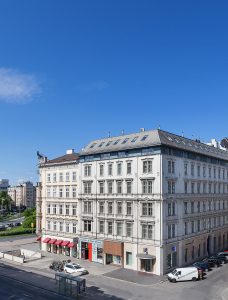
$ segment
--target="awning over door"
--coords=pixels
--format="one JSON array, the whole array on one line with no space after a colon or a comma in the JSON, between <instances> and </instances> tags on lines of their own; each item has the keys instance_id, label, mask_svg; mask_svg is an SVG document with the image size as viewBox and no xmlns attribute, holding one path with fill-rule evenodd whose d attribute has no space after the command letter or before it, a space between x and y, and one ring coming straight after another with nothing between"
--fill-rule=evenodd
<instances>
[{"instance_id":1,"label":"awning over door","mask_svg":"<svg viewBox=\"0 0 228 300\"><path fill-rule=\"evenodd\" d=\"M48 241L48 244L56 244L54 243L58 240L56 239L50 239L52 240Z\"/></svg>"},{"instance_id":2,"label":"awning over door","mask_svg":"<svg viewBox=\"0 0 228 300\"><path fill-rule=\"evenodd\" d=\"M136 255L137 258L144 259L148 259L152 260L156 259L156 256L148 254L142 253L140 253Z\"/></svg>"},{"instance_id":3,"label":"awning over door","mask_svg":"<svg viewBox=\"0 0 228 300\"><path fill-rule=\"evenodd\" d=\"M43 243L48 243L51 239L52 238L46 237L43 241Z\"/></svg>"},{"instance_id":4,"label":"awning over door","mask_svg":"<svg viewBox=\"0 0 228 300\"><path fill-rule=\"evenodd\" d=\"M62 240L56 240L56 242L54 244L58 246L64 241Z\"/></svg>"},{"instance_id":5,"label":"awning over door","mask_svg":"<svg viewBox=\"0 0 228 300\"><path fill-rule=\"evenodd\" d=\"M61 244L61 246L67 246L71 243L68 241L63 241Z\"/></svg>"}]
</instances>

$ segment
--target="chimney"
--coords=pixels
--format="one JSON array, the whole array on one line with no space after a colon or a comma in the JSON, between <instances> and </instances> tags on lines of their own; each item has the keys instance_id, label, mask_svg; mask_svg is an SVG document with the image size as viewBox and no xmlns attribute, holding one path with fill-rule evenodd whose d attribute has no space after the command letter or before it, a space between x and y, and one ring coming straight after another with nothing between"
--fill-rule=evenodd
<instances>
[{"instance_id":1,"label":"chimney","mask_svg":"<svg viewBox=\"0 0 228 300\"><path fill-rule=\"evenodd\" d=\"M66 151L66 154L73 154L74 153L74 149L70 149Z\"/></svg>"}]
</instances>

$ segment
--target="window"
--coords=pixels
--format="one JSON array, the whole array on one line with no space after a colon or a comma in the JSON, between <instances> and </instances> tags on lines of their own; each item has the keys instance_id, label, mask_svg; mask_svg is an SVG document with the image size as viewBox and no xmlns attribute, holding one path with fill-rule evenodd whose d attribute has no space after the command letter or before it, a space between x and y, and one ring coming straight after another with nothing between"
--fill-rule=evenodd
<instances>
[{"instance_id":1,"label":"window","mask_svg":"<svg viewBox=\"0 0 228 300\"><path fill-rule=\"evenodd\" d=\"M142 215L145 216L153 216L153 203L142 203Z\"/></svg>"},{"instance_id":2,"label":"window","mask_svg":"<svg viewBox=\"0 0 228 300\"><path fill-rule=\"evenodd\" d=\"M66 205L65 214L68 215L69 215L69 211L70 205Z\"/></svg>"},{"instance_id":3,"label":"window","mask_svg":"<svg viewBox=\"0 0 228 300\"><path fill-rule=\"evenodd\" d=\"M84 168L84 176L87 177L91 176L91 165L85 165Z\"/></svg>"},{"instance_id":4,"label":"window","mask_svg":"<svg viewBox=\"0 0 228 300\"><path fill-rule=\"evenodd\" d=\"M122 236L123 232L123 223L121 222L117 222L116 224L117 234L118 236Z\"/></svg>"},{"instance_id":5,"label":"window","mask_svg":"<svg viewBox=\"0 0 228 300\"><path fill-rule=\"evenodd\" d=\"M53 173L53 182L55 182L57 181L56 178L57 180L56 173Z\"/></svg>"},{"instance_id":6,"label":"window","mask_svg":"<svg viewBox=\"0 0 228 300\"><path fill-rule=\"evenodd\" d=\"M195 183L193 181L191 184L191 193L194 194L195 190Z\"/></svg>"},{"instance_id":7,"label":"window","mask_svg":"<svg viewBox=\"0 0 228 300\"><path fill-rule=\"evenodd\" d=\"M131 194L132 192L132 182L131 181L127 181L126 183L127 189L127 194Z\"/></svg>"},{"instance_id":8,"label":"window","mask_svg":"<svg viewBox=\"0 0 228 300\"><path fill-rule=\"evenodd\" d=\"M184 254L185 259L184 257L185 263L187 263L188 257L188 249L186 247L185 252L185 256Z\"/></svg>"},{"instance_id":9,"label":"window","mask_svg":"<svg viewBox=\"0 0 228 300\"><path fill-rule=\"evenodd\" d=\"M130 138L125 138L122 143L123 144L125 144L129 139Z\"/></svg>"},{"instance_id":10,"label":"window","mask_svg":"<svg viewBox=\"0 0 228 300\"><path fill-rule=\"evenodd\" d=\"M66 232L70 232L70 224L68 223L66 223Z\"/></svg>"},{"instance_id":11,"label":"window","mask_svg":"<svg viewBox=\"0 0 228 300\"><path fill-rule=\"evenodd\" d=\"M70 194L68 186L65 191L66 191L66 198L69 198Z\"/></svg>"},{"instance_id":12,"label":"window","mask_svg":"<svg viewBox=\"0 0 228 300\"><path fill-rule=\"evenodd\" d=\"M75 216L76 216L77 212L77 207L74 203L74 205L72 205L72 215Z\"/></svg>"},{"instance_id":13,"label":"window","mask_svg":"<svg viewBox=\"0 0 228 300\"><path fill-rule=\"evenodd\" d=\"M63 173L60 173L59 176L59 181L62 182L63 182Z\"/></svg>"},{"instance_id":14,"label":"window","mask_svg":"<svg viewBox=\"0 0 228 300\"><path fill-rule=\"evenodd\" d=\"M59 188L59 197L62 198L63 196L63 188Z\"/></svg>"},{"instance_id":15,"label":"window","mask_svg":"<svg viewBox=\"0 0 228 300\"><path fill-rule=\"evenodd\" d=\"M152 180L142 180L142 193L145 194L152 194Z\"/></svg>"},{"instance_id":16,"label":"window","mask_svg":"<svg viewBox=\"0 0 228 300\"><path fill-rule=\"evenodd\" d=\"M72 172L72 181L76 181L76 172Z\"/></svg>"},{"instance_id":17,"label":"window","mask_svg":"<svg viewBox=\"0 0 228 300\"><path fill-rule=\"evenodd\" d=\"M47 221L47 230L51 230L51 222L49 221Z\"/></svg>"},{"instance_id":18,"label":"window","mask_svg":"<svg viewBox=\"0 0 228 300\"><path fill-rule=\"evenodd\" d=\"M143 173L152 173L152 160L145 160L147 161L143 161Z\"/></svg>"},{"instance_id":19,"label":"window","mask_svg":"<svg viewBox=\"0 0 228 300\"><path fill-rule=\"evenodd\" d=\"M76 223L73 223L73 233L76 233Z\"/></svg>"},{"instance_id":20,"label":"window","mask_svg":"<svg viewBox=\"0 0 228 300\"><path fill-rule=\"evenodd\" d=\"M49 172L47 175L47 182L51 182L51 176Z\"/></svg>"},{"instance_id":21,"label":"window","mask_svg":"<svg viewBox=\"0 0 228 300\"><path fill-rule=\"evenodd\" d=\"M184 175L187 175L188 173L188 164L186 162L184 165Z\"/></svg>"},{"instance_id":22,"label":"window","mask_svg":"<svg viewBox=\"0 0 228 300\"><path fill-rule=\"evenodd\" d=\"M130 141L133 143L137 140L138 136L136 136Z\"/></svg>"},{"instance_id":23,"label":"window","mask_svg":"<svg viewBox=\"0 0 228 300\"><path fill-rule=\"evenodd\" d=\"M108 214L112 214L113 212L113 203L112 202L108 202Z\"/></svg>"},{"instance_id":24,"label":"window","mask_svg":"<svg viewBox=\"0 0 228 300\"><path fill-rule=\"evenodd\" d=\"M197 220L197 230L199 233L200 229L200 220Z\"/></svg>"},{"instance_id":25,"label":"window","mask_svg":"<svg viewBox=\"0 0 228 300\"><path fill-rule=\"evenodd\" d=\"M201 171L200 165L197 165L197 176L200 177L200 169Z\"/></svg>"},{"instance_id":26,"label":"window","mask_svg":"<svg viewBox=\"0 0 228 300\"><path fill-rule=\"evenodd\" d=\"M91 221L89 220L84 220L84 231L89 232L91 232L91 226L92 228L91 224Z\"/></svg>"},{"instance_id":27,"label":"window","mask_svg":"<svg viewBox=\"0 0 228 300\"><path fill-rule=\"evenodd\" d=\"M59 206L59 214L62 215L63 213L63 205L61 203Z\"/></svg>"},{"instance_id":28,"label":"window","mask_svg":"<svg viewBox=\"0 0 228 300\"><path fill-rule=\"evenodd\" d=\"M57 212L57 205L55 203L53 206L53 214L56 214Z\"/></svg>"},{"instance_id":29,"label":"window","mask_svg":"<svg viewBox=\"0 0 228 300\"><path fill-rule=\"evenodd\" d=\"M84 182L84 193L87 194L91 194L92 182L86 181L88 182Z\"/></svg>"},{"instance_id":30,"label":"window","mask_svg":"<svg viewBox=\"0 0 228 300\"><path fill-rule=\"evenodd\" d=\"M127 165L127 173L128 175L131 174L131 168L132 170L131 166L131 162L128 162Z\"/></svg>"},{"instance_id":31,"label":"window","mask_svg":"<svg viewBox=\"0 0 228 300\"><path fill-rule=\"evenodd\" d=\"M68 182L70 179L69 172L66 172L66 181Z\"/></svg>"},{"instance_id":32,"label":"window","mask_svg":"<svg viewBox=\"0 0 228 300\"><path fill-rule=\"evenodd\" d=\"M56 189L57 188L53 187L53 197L56 198Z\"/></svg>"},{"instance_id":33,"label":"window","mask_svg":"<svg viewBox=\"0 0 228 300\"><path fill-rule=\"evenodd\" d=\"M97 147L102 147L105 143L106 142L101 142L99 146Z\"/></svg>"},{"instance_id":34,"label":"window","mask_svg":"<svg viewBox=\"0 0 228 300\"><path fill-rule=\"evenodd\" d=\"M51 212L51 205L49 203L47 206L47 214L50 214Z\"/></svg>"},{"instance_id":35,"label":"window","mask_svg":"<svg viewBox=\"0 0 228 300\"><path fill-rule=\"evenodd\" d=\"M208 170L209 174L209 178L211 178L211 168L210 166Z\"/></svg>"},{"instance_id":36,"label":"window","mask_svg":"<svg viewBox=\"0 0 228 300\"><path fill-rule=\"evenodd\" d=\"M145 141L147 139L148 135L144 135L141 140L141 141Z\"/></svg>"},{"instance_id":37,"label":"window","mask_svg":"<svg viewBox=\"0 0 228 300\"><path fill-rule=\"evenodd\" d=\"M185 194L189 193L188 192L188 182L186 181L184 182Z\"/></svg>"},{"instance_id":38,"label":"window","mask_svg":"<svg viewBox=\"0 0 228 300\"><path fill-rule=\"evenodd\" d=\"M99 190L100 194L104 194L104 182L99 182Z\"/></svg>"},{"instance_id":39,"label":"window","mask_svg":"<svg viewBox=\"0 0 228 300\"><path fill-rule=\"evenodd\" d=\"M132 215L132 203L131 202L127 202L127 215Z\"/></svg>"},{"instance_id":40,"label":"window","mask_svg":"<svg viewBox=\"0 0 228 300\"><path fill-rule=\"evenodd\" d=\"M104 164L100 165L100 175L101 177L104 176L104 165L102 165Z\"/></svg>"},{"instance_id":41,"label":"window","mask_svg":"<svg viewBox=\"0 0 228 300\"><path fill-rule=\"evenodd\" d=\"M108 223L108 234L113 234L113 223L114 222L110 221Z\"/></svg>"},{"instance_id":42,"label":"window","mask_svg":"<svg viewBox=\"0 0 228 300\"><path fill-rule=\"evenodd\" d=\"M117 202L117 214L122 214L122 202Z\"/></svg>"},{"instance_id":43,"label":"window","mask_svg":"<svg viewBox=\"0 0 228 300\"><path fill-rule=\"evenodd\" d=\"M93 143L90 147L90 148L94 148L94 147L96 144L97 143Z\"/></svg>"},{"instance_id":44,"label":"window","mask_svg":"<svg viewBox=\"0 0 228 300\"><path fill-rule=\"evenodd\" d=\"M191 202L191 213L194 213L194 202Z\"/></svg>"},{"instance_id":45,"label":"window","mask_svg":"<svg viewBox=\"0 0 228 300\"><path fill-rule=\"evenodd\" d=\"M175 233L175 224L171 224L169 225L168 226L168 239L175 238L176 234Z\"/></svg>"},{"instance_id":46,"label":"window","mask_svg":"<svg viewBox=\"0 0 228 300\"><path fill-rule=\"evenodd\" d=\"M126 252L126 265L132 265L132 252Z\"/></svg>"},{"instance_id":47,"label":"window","mask_svg":"<svg viewBox=\"0 0 228 300\"><path fill-rule=\"evenodd\" d=\"M172 268L177 266L177 252L173 252L167 255L167 264L168 268Z\"/></svg>"},{"instance_id":48,"label":"window","mask_svg":"<svg viewBox=\"0 0 228 300\"><path fill-rule=\"evenodd\" d=\"M107 185L108 183L108 194L112 194L113 192L113 182L112 181L108 181Z\"/></svg>"},{"instance_id":49,"label":"window","mask_svg":"<svg viewBox=\"0 0 228 300\"><path fill-rule=\"evenodd\" d=\"M110 162L108 165L108 174L110 177L113 173L113 166Z\"/></svg>"},{"instance_id":50,"label":"window","mask_svg":"<svg viewBox=\"0 0 228 300\"><path fill-rule=\"evenodd\" d=\"M120 141L120 139L118 139L112 144L114 145L118 144Z\"/></svg>"},{"instance_id":51,"label":"window","mask_svg":"<svg viewBox=\"0 0 228 300\"><path fill-rule=\"evenodd\" d=\"M51 197L51 190L48 186L47 191L47 197Z\"/></svg>"},{"instance_id":52,"label":"window","mask_svg":"<svg viewBox=\"0 0 228 300\"><path fill-rule=\"evenodd\" d=\"M199 214L200 211L200 201L198 201L197 204L197 210Z\"/></svg>"},{"instance_id":53,"label":"window","mask_svg":"<svg viewBox=\"0 0 228 300\"><path fill-rule=\"evenodd\" d=\"M184 234L187 235L188 233L188 223L186 221L184 224Z\"/></svg>"},{"instance_id":54,"label":"window","mask_svg":"<svg viewBox=\"0 0 228 300\"><path fill-rule=\"evenodd\" d=\"M63 232L63 222L59 222L59 231L62 232Z\"/></svg>"},{"instance_id":55,"label":"window","mask_svg":"<svg viewBox=\"0 0 228 300\"><path fill-rule=\"evenodd\" d=\"M121 175L122 173L122 163L118 163L117 166L117 175Z\"/></svg>"},{"instance_id":56,"label":"window","mask_svg":"<svg viewBox=\"0 0 228 300\"><path fill-rule=\"evenodd\" d=\"M170 174L174 174L175 172L175 162L171 160L169 160L168 163L168 173Z\"/></svg>"},{"instance_id":57,"label":"window","mask_svg":"<svg viewBox=\"0 0 228 300\"><path fill-rule=\"evenodd\" d=\"M117 194L121 194L122 192L122 181L117 181Z\"/></svg>"},{"instance_id":58,"label":"window","mask_svg":"<svg viewBox=\"0 0 228 300\"><path fill-rule=\"evenodd\" d=\"M104 211L104 202L102 201L103 202L99 202L99 213L102 213L103 215Z\"/></svg>"},{"instance_id":59,"label":"window","mask_svg":"<svg viewBox=\"0 0 228 300\"><path fill-rule=\"evenodd\" d=\"M132 223L127 222L126 225L126 237L132 237Z\"/></svg>"},{"instance_id":60,"label":"window","mask_svg":"<svg viewBox=\"0 0 228 300\"><path fill-rule=\"evenodd\" d=\"M102 220L103 221L99 221L99 233L104 233L104 221Z\"/></svg>"},{"instance_id":61,"label":"window","mask_svg":"<svg viewBox=\"0 0 228 300\"><path fill-rule=\"evenodd\" d=\"M201 185L198 181L197 186L197 193L200 194L201 190Z\"/></svg>"},{"instance_id":62,"label":"window","mask_svg":"<svg viewBox=\"0 0 228 300\"><path fill-rule=\"evenodd\" d=\"M191 176L194 176L194 168L195 170L194 166L195 168L194 164L191 164Z\"/></svg>"},{"instance_id":63,"label":"window","mask_svg":"<svg viewBox=\"0 0 228 300\"><path fill-rule=\"evenodd\" d=\"M153 225L151 224L142 224L142 238L145 239L153 239Z\"/></svg>"},{"instance_id":64,"label":"window","mask_svg":"<svg viewBox=\"0 0 228 300\"><path fill-rule=\"evenodd\" d=\"M206 177L206 168L207 167L203 166L203 177Z\"/></svg>"},{"instance_id":65,"label":"window","mask_svg":"<svg viewBox=\"0 0 228 300\"><path fill-rule=\"evenodd\" d=\"M74 186L72 189L72 197L75 198L76 198L76 188Z\"/></svg>"},{"instance_id":66,"label":"window","mask_svg":"<svg viewBox=\"0 0 228 300\"><path fill-rule=\"evenodd\" d=\"M193 245L192 247L192 260L194 260L195 256L195 249Z\"/></svg>"},{"instance_id":67,"label":"window","mask_svg":"<svg viewBox=\"0 0 228 300\"><path fill-rule=\"evenodd\" d=\"M92 213L92 202L90 201L84 201L84 213Z\"/></svg>"},{"instance_id":68,"label":"window","mask_svg":"<svg viewBox=\"0 0 228 300\"><path fill-rule=\"evenodd\" d=\"M191 221L191 232L194 233L194 221Z\"/></svg>"},{"instance_id":69,"label":"window","mask_svg":"<svg viewBox=\"0 0 228 300\"><path fill-rule=\"evenodd\" d=\"M168 194L175 194L175 182L173 181L168 181Z\"/></svg>"}]
</instances>

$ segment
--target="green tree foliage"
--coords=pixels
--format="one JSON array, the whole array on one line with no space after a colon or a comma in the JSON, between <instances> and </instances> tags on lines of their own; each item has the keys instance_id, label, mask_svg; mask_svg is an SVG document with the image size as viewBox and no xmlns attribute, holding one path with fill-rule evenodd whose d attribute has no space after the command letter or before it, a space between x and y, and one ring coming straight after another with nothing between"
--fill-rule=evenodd
<instances>
[{"instance_id":1,"label":"green tree foliage","mask_svg":"<svg viewBox=\"0 0 228 300\"><path fill-rule=\"evenodd\" d=\"M36 209L34 208L30 208L32 209L27 208L23 213L24 218L25 216L25 221L24 219L22 226L24 228L31 228L31 226L32 222L35 229L36 225Z\"/></svg>"},{"instance_id":2,"label":"green tree foliage","mask_svg":"<svg viewBox=\"0 0 228 300\"><path fill-rule=\"evenodd\" d=\"M1 191L0 194L0 206L8 211L10 211L13 200L12 199L8 194L6 191Z\"/></svg>"}]
</instances>

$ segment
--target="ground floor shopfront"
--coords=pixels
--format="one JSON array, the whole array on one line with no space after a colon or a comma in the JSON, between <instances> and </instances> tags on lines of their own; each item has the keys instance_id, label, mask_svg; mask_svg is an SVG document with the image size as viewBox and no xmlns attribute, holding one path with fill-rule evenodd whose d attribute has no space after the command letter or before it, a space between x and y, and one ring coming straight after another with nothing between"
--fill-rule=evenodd
<instances>
[{"instance_id":1,"label":"ground floor shopfront","mask_svg":"<svg viewBox=\"0 0 228 300\"><path fill-rule=\"evenodd\" d=\"M122 242L110 240L105 240L104 243L104 264L111 264L121 266L123 266L123 253L124 243Z\"/></svg>"},{"instance_id":2,"label":"ground floor shopfront","mask_svg":"<svg viewBox=\"0 0 228 300\"><path fill-rule=\"evenodd\" d=\"M78 241L78 256L79 258L95 262L102 263L103 263L103 240L99 240L97 239L85 237L80 237Z\"/></svg>"},{"instance_id":3,"label":"ground floor shopfront","mask_svg":"<svg viewBox=\"0 0 228 300\"><path fill-rule=\"evenodd\" d=\"M53 253L58 254L64 255L70 257L78 257L77 247L78 243L78 239L77 238L71 239L61 239L59 236L58 238L49 236L43 236L42 238L38 237L40 245L41 250Z\"/></svg>"}]
</instances>

